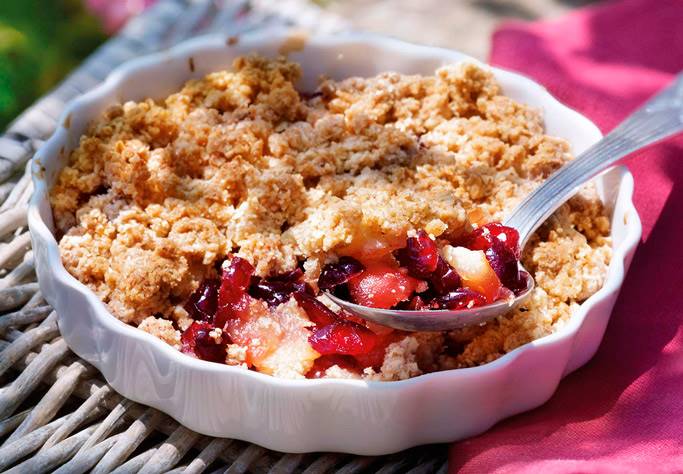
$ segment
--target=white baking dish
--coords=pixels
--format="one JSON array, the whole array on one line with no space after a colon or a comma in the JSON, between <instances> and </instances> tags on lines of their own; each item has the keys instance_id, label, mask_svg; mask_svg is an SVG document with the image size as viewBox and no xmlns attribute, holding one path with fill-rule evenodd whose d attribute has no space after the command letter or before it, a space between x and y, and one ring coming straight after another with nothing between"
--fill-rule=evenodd
<instances>
[{"instance_id":1,"label":"white baking dish","mask_svg":"<svg viewBox=\"0 0 683 474\"><path fill-rule=\"evenodd\" d=\"M60 330L72 350L98 368L113 387L127 398L158 408L193 430L210 435L242 439L284 452L339 451L368 455L389 453L420 444L452 441L481 433L501 419L543 404L553 393L562 377L588 361L597 350L641 232L640 220L632 203L633 178L625 168L616 168L596 179L602 198L612 212L614 252L605 286L583 304L568 324L558 332L520 347L496 361L480 367L438 372L399 382L366 382L354 380L286 380L187 357L151 335L124 324L111 315L95 294L65 271L60 259L47 192L89 122L115 101L161 98L178 89L187 79L228 67L235 56L255 51L272 56L283 47L300 50L291 53L291 58L303 64L302 89L313 90L321 73L338 79L353 75L368 76L384 71L430 74L443 64L473 59L455 51L415 45L381 37L355 34L305 38L282 31L254 34L240 38L236 45L220 37L194 39L169 51L135 60L120 67L100 86L69 104L58 130L36 155L33 165L35 191L28 214L40 286L45 297L58 312ZM568 139L577 154L601 137L599 130L589 120L559 103L539 85L520 75L492 68L508 96L543 109L548 133Z\"/></svg>"}]
</instances>

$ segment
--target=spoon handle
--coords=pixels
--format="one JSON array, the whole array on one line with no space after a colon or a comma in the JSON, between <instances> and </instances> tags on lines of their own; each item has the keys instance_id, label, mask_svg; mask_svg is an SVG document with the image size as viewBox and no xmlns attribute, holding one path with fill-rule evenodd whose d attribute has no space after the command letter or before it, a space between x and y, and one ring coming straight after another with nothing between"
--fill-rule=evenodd
<instances>
[{"instance_id":1,"label":"spoon handle","mask_svg":"<svg viewBox=\"0 0 683 474\"><path fill-rule=\"evenodd\" d=\"M506 220L504 224L516 228L520 235L520 244L524 244L531 235L551 214L574 194L576 189L620 159L642 148L683 130L683 73L680 73L672 84L656 95L597 143L554 173L550 177L523 200Z\"/></svg>"}]
</instances>

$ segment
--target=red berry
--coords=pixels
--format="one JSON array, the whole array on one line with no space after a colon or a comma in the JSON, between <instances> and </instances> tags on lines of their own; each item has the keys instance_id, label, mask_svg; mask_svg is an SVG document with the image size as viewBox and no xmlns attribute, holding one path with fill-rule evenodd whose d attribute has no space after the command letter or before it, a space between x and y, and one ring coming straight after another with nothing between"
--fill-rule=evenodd
<instances>
[{"instance_id":1,"label":"red berry","mask_svg":"<svg viewBox=\"0 0 683 474\"><path fill-rule=\"evenodd\" d=\"M519 242L519 234L517 230L511 227L505 226L496 222L492 222L484 225L475 229L469 234L465 236L461 245L473 250L481 250L485 251L493 246L495 242L500 242L518 259L520 255Z\"/></svg>"},{"instance_id":2,"label":"red berry","mask_svg":"<svg viewBox=\"0 0 683 474\"><path fill-rule=\"evenodd\" d=\"M516 295L518 295L524 291L527 287L527 280L532 277L527 272L523 271L519 271L518 276L518 280L513 284L507 286Z\"/></svg>"},{"instance_id":3,"label":"red berry","mask_svg":"<svg viewBox=\"0 0 683 474\"><path fill-rule=\"evenodd\" d=\"M221 289L223 292L225 288L233 288L243 293L249 285L251 277L254 272L253 266L245 259L238 257L234 257L229 261L228 265L224 265L221 277Z\"/></svg>"},{"instance_id":4,"label":"red berry","mask_svg":"<svg viewBox=\"0 0 683 474\"><path fill-rule=\"evenodd\" d=\"M306 283L299 281L303 275L302 269L297 268L295 270L263 279L259 277L252 277L249 289L249 294L253 297L265 301L269 306L274 307L287 302L292 294L297 291L304 292L312 292L312 289Z\"/></svg>"},{"instance_id":5,"label":"red berry","mask_svg":"<svg viewBox=\"0 0 683 474\"><path fill-rule=\"evenodd\" d=\"M293 285L280 281L270 281L262 279L258 277L253 277L252 282L249 288L249 294L253 297L265 301L269 306L274 307L289 300L291 294L294 290L290 287Z\"/></svg>"},{"instance_id":6,"label":"red berry","mask_svg":"<svg viewBox=\"0 0 683 474\"><path fill-rule=\"evenodd\" d=\"M247 318L249 311L249 307L252 300L248 294L245 293L238 297L237 301L231 302L222 306L219 304L214 321L214 324L218 327L225 329L227 322L232 319L243 319Z\"/></svg>"},{"instance_id":7,"label":"red berry","mask_svg":"<svg viewBox=\"0 0 683 474\"><path fill-rule=\"evenodd\" d=\"M181 351L185 353L201 359L213 362L224 363L226 358L226 347L227 341L217 341L208 334L214 329L209 323L201 321L195 321L181 334Z\"/></svg>"},{"instance_id":8,"label":"red berry","mask_svg":"<svg viewBox=\"0 0 683 474\"><path fill-rule=\"evenodd\" d=\"M193 319L203 321L213 321L217 307L217 297L219 282L213 279L209 279L203 281L195 292L191 296L185 306L185 308Z\"/></svg>"},{"instance_id":9,"label":"red berry","mask_svg":"<svg viewBox=\"0 0 683 474\"><path fill-rule=\"evenodd\" d=\"M425 302L421 296L417 295L411 299L405 309L408 310L419 310L428 309L429 305Z\"/></svg>"},{"instance_id":10,"label":"red berry","mask_svg":"<svg viewBox=\"0 0 683 474\"><path fill-rule=\"evenodd\" d=\"M351 257L343 256L338 261L338 262L325 265L322 270L318 282L319 289L326 290L331 289L336 286L345 283L351 278L361 273L365 268L359 261Z\"/></svg>"},{"instance_id":11,"label":"red berry","mask_svg":"<svg viewBox=\"0 0 683 474\"><path fill-rule=\"evenodd\" d=\"M518 260L510 249L498 240L494 240L491 246L485 250L485 254L488 261L503 285L509 288L514 288L518 286L520 278Z\"/></svg>"},{"instance_id":12,"label":"red berry","mask_svg":"<svg viewBox=\"0 0 683 474\"><path fill-rule=\"evenodd\" d=\"M401 266L407 268L410 275L417 278L425 279L436 269L439 255L436 244L424 230L420 230L415 237L408 237L405 247L394 252L394 254Z\"/></svg>"},{"instance_id":13,"label":"red berry","mask_svg":"<svg viewBox=\"0 0 683 474\"><path fill-rule=\"evenodd\" d=\"M247 314L250 302L250 298L246 291L249 286L254 270L253 266L247 261L239 257L233 257L229 264L224 266L221 278L221 283L218 294L218 306L216 314L215 323L217 327L223 328L227 320L235 318L244 318Z\"/></svg>"},{"instance_id":14,"label":"red berry","mask_svg":"<svg viewBox=\"0 0 683 474\"><path fill-rule=\"evenodd\" d=\"M333 354L337 354L356 355L369 353L375 346L378 337L371 331L363 326L350 321L340 320L316 330L309 338L309 342L314 349L322 355Z\"/></svg>"},{"instance_id":15,"label":"red berry","mask_svg":"<svg viewBox=\"0 0 683 474\"><path fill-rule=\"evenodd\" d=\"M443 257L439 256L437 265L435 271L430 275L428 280L432 288L437 295L442 295L455 290L461 286L461 279L457 272Z\"/></svg>"},{"instance_id":16,"label":"red berry","mask_svg":"<svg viewBox=\"0 0 683 474\"><path fill-rule=\"evenodd\" d=\"M432 307L436 309L448 309L452 310L469 309L477 306L481 306L487 304L487 300L485 296L475 291L468 288L460 288L456 290L434 299L431 303Z\"/></svg>"},{"instance_id":17,"label":"red berry","mask_svg":"<svg viewBox=\"0 0 683 474\"><path fill-rule=\"evenodd\" d=\"M419 284L419 280L405 274L399 269L383 263L375 262L359 275L349 280L348 284L350 295L353 301L360 305L379 308L390 308L402 301L408 300Z\"/></svg>"},{"instance_id":18,"label":"red berry","mask_svg":"<svg viewBox=\"0 0 683 474\"><path fill-rule=\"evenodd\" d=\"M292 293L299 306L306 312L306 313L311 321L318 326L326 326L335 322L339 319L337 315L320 301L310 294L301 292Z\"/></svg>"}]
</instances>

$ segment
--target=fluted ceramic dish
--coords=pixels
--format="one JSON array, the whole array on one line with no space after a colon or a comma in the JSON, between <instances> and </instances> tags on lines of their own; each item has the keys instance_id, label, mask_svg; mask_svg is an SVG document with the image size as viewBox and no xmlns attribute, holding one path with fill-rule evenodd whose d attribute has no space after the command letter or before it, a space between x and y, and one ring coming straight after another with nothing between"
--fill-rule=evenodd
<instances>
[{"instance_id":1,"label":"fluted ceramic dish","mask_svg":"<svg viewBox=\"0 0 683 474\"><path fill-rule=\"evenodd\" d=\"M221 37L195 39L166 52L131 61L117 69L103 84L68 105L59 128L37 154L32 165L35 191L28 214L41 291L58 313L61 333L72 350L98 368L117 391L129 398L164 411L189 428L208 435L241 439L283 452L339 451L367 455L380 455L427 443L454 441L483 432L503 418L541 405L552 395L562 377L586 363L597 350L641 232L640 222L632 202L633 178L624 167L614 168L596 179L601 197L612 213L613 256L603 288L583 303L568 323L557 332L520 347L493 362L479 367L437 372L398 382L369 382L354 380L288 380L187 357L153 336L116 320L92 291L71 276L61 264L47 192L89 123L114 102L164 97L180 88L186 80L229 67L234 57L253 51L272 56L285 50L303 66L302 90L313 90L321 73L338 80L352 75L367 76L390 70L413 74L430 74L444 64L473 59L455 51L415 45L377 36L353 34L330 37L306 37L296 33L270 32L242 37L236 44ZM491 68L507 96L543 109L548 134L568 139L576 155L601 137L599 130L589 120L559 103L541 86L518 74Z\"/></svg>"}]
</instances>

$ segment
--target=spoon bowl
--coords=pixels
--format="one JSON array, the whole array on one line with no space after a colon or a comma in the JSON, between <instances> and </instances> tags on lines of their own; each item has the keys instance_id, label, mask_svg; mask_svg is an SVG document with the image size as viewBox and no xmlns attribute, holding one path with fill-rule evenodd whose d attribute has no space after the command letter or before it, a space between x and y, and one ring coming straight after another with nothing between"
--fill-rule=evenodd
<instances>
[{"instance_id":1,"label":"spoon bowl","mask_svg":"<svg viewBox=\"0 0 683 474\"><path fill-rule=\"evenodd\" d=\"M514 297L499 300L489 305L459 310L399 310L372 308L355 304L337 297L329 292L324 292L333 302L345 310L355 315L372 322L397 329L407 331L432 332L458 329L470 326L483 324L500 315L508 312L519 306L530 296L535 284L533 278L525 271L526 288Z\"/></svg>"}]
</instances>

